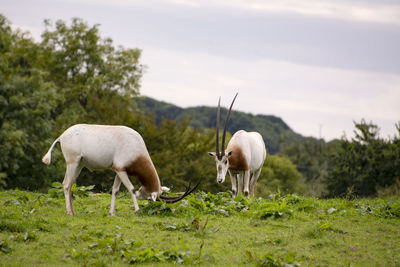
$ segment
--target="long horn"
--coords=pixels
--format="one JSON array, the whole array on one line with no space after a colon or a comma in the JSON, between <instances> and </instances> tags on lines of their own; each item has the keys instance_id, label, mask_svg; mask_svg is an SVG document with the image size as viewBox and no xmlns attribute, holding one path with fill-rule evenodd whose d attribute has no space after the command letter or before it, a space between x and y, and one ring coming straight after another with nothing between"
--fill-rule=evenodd
<instances>
[{"instance_id":1,"label":"long horn","mask_svg":"<svg viewBox=\"0 0 400 267\"><path fill-rule=\"evenodd\" d=\"M220 157L219 144L219 136L220 120L220 104L221 96L219 99L217 110L216 127L216 154L218 158Z\"/></svg>"},{"instance_id":2,"label":"long horn","mask_svg":"<svg viewBox=\"0 0 400 267\"><path fill-rule=\"evenodd\" d=\"M225 138L226 134L227 126L229 119L231 113L232 107L238 94L237 92L231 104L228 112L227 115L225 123L224 128L222 139L222 145L221 147L222 155L225 155L225 147L224 142L225 144Z\"/></svg>"},{"instance_id":3,"label":"long horn","mask_svg":"<svg viewBox=\"0 0 400 267\"><path fill-rule=\"evenodd\" d=\"M185 197L191 194L199 185L201 181L200 179L199 182L192 188L190 188L190 182L189 185L186 189L185 193L180 196L173 197L171 196L166 196L160 195L159 198L165 202L168 203L173 203L177 202L181 200Z\"/></svg>"}]
</instances>

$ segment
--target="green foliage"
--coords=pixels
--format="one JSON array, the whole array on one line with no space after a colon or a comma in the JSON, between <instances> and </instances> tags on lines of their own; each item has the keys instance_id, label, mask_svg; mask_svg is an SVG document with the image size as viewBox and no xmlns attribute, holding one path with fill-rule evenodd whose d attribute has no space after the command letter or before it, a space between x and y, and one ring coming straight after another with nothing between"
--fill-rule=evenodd
<instances>
[{"instance_id":1,"label":"green foliage","mask_svg":"<svg viewBox=\"0 0 400 267\"><path fill-rule=\"evenodd\" d=\"M395 196L400 196L400 179L398 178L396 178L394 183L391 185L383 187L379 186L377 188L377 193L378 197L382 198L386 197Z\"/></svg>"},{"instance_id":2,"label":"green foliage","mask_svg":"<svg viewBox=\"0 0 400 267\"><path fill-rule=\"evenodd\" d=\"M293 192L302 193L304 190L304 185L301 180L301 174L297 171L296 167L287 157L275 155L267 156L257 184L257 190L259 195L264 197L273 192L280 191L284 193L295 193Z\"/></svg>"},{"instance_id":3,"label":"green foliage","mask_svg":"<svg viewBox=\"0 0 400 267\"><path fill-rule=\"evenodd\" d=\"M324 223L319 223L313 227L307 232L306 231L305 236L311 238L315 239L320 238L322 237L324 233L329 232L331 232L343 234L347 234L347 232L342 230L338 229L330 224L329 222L322 222Z\"/></svg>"},{"instance_id":4,"label":"green foliage","mask_svg":"<svg viewBox=\"0 0 400 267\"><path fill-rule=\"evenodd\" d=\"M85 264L89 263L91 259L103 256L112 256L130 264L134 264L150 262L164 262L183 263L184 253L173 250L168 250L162 251L149 247L141 248L141 242L136 242L132 240L124 240L123 233L120 232L116 234L105 234L101 232L95 237L86 236L86 240L91 242L88 246L81 249L71 248L67 256L78 262ZM75 235L70 236L74 242L79 240Z\"/></svg>"},{"instance_id":5,"label":"green foliage","mask_svg":"<svg viewBox=\"0 0 400 267\"><path fill-rule=\"evenodd\" d=\"M202 225L201 223L201 219L196 216L194 218L190 217L186 222L180 223L163 223L159 222L153 225L156 229L164 231L171 231L190 232L194 232L196 237L202 236L204 237L207 233L211 233L216 231L218 230L208 227L207 228L208 222L208 217L206 220Z\"/></svg>"},{"instance_id":6,"label":"green foliage","mask_svg":"<svg viewBox=\"0 0 400 267\"><path fill-rule=\"evenodd\" d=\"M0 241L0 251L3 253L9 253L11 252L11 248L8 243L7 241Z\"/></svg>"},{"instance_id":7,"label":"green foliage","mask_svg":"<svg viewBox=\"0 0 400 267\"><path fill-rule=\"evenodd\" d=\"M58 86L60 92L65 98L63 105L59 107L62 112L57 120L58 126L64 129L69 126L80 121L91 122L101 122L107 119L119 123L118 116L126 117L124 113L130 110L130 98L138 94L143 68L139 63L141 51L136 49L115 48L111 39L107 38L103 39L99 35L98 24L91 27L80 19L74 18L70 26L60 20L56 22L54 26L49 21L45 21L46 29L42 35L42 41L40 45L42 52L46 57L43 67L48 71L50 79Z\"/></svg>"},{"instance_id":8,"label":"green foliage","mask_svg":"<svg viewBox=\"0 0 400 267\"><path fill-rule=\"evenodd\" d=\"M248 250L246 250L246 256L253 262L255 262L256 266L265 267L285 267L290 266L294 267L296 266L300 266L300 264L295 261L295 253L293 252L287 252L283 253L278 257L275 256L271 254L267 254L261 257L260 257Z\"/></svg>"},{"instance_id":9,"label":"green foliage","mask_svg":"<svg viewBox=\"0 0 400 267\"><path fill-rule=\"evenodd\" d=\"M87 197L92 190L95 186L94 185L88 186L77 186L75 182L71 189L73 198L78 198ZM53 182L50 189L48 191L48 195L53 198L59 198L64 196L64 192L62 183L57 182Z\"/></svg>"},{"instance_id":10,"label":"green foliage","mask_svg":"<svg viewBox=\"0 0 400 267\"><path fill-rule=\"evenodd\" d=\"M190 182L194 183L201 180L201 187L206 188L212 192L217 192L226 187L222 186L217 186L217 183L210 177L215 177L215 165L207 153L211 147L215 147L215 132L208 130L199 130L189 126L189 120L178 122L171 120L162 120L160 124L155 124L154 117L150 116L147 119L142 121L141 125L135 128L142 136L159 175L162 184L168 186L175 188L181 188Z\"/></svg>"},{"instance_id":11,"label":"green foliage","mask_svg":"<svg viewBox=\"0 0 400 267\"><path fill-rule=\"evenodd\" d=\"M369 201L367 200L361 201L355 204L355 206L362 215L372 215L383 218L393 218L395 217L400 218L400 203L393 199L383 200L384 199L380 199L376 201Z\"/></svg>"},{"instance_id":12,"label":"green foliage","mask_svg":"<svg viewBox=\"0 0 400 267\"><path fill-rule=\"evenodd\" d=\"M288 209L287 202L285 201L278 201L280 202L264 203L262 204L259 209L256 213L259 217L261 219L275 218L275 219L279 218L288 217L292 216L293 212L289 207Z\"/></svg>"},{"instance_id":13,"label":"green foliage","mask_svg":"<svg viewBox=\"0 0 400 267\"><path fill-rule=\"evenodd\" d=\"M80 122L116 123L114 124L130 123L137 120L131 109L131 97L137 95L144 66L139 64L140 50L134 49L115 48L110 39L103 39L99 36L98 25L90 27L80 19L73 19L70 26L62 21L57 21L54 27L46 20L46 29L42 35L42 43L35 43L27 33L12 30L10 24L4 16L0 15L0 142L3 148L0 157L0 187L14 188L18 187L34 190L45 189L58 177L63 177L63 166L58 163L46 168L41 162L41 158L52 142L61 132L71 125ZM61 160L56 156L56 163Z\"/></svg>"},{"instance_id":14,"label":"green foliage","mask_svg":"<svg viewBox=\"0 0 400 267\"><path fill-rule=\"evenodd\" d=\"M388 140L379 137L379 128L373 124L362 121L359 123L355 123L355 137L350 140L344 138L340 143L338 150L333 154L329 163L329 173L326 181L329 196L343 196L349 193L356 196L377 196L377 189L386 188L395 185L400 176L400 135ZM399 135L400 133L400 128L398 127Z\"/></svg>"},{"instance_id":15,"label":"green foliage","mask_svg":"<svg viewBox=\"0 0 400 267\"><path fill-rule=\"evenodd\" d=\"M40 50L38 45L24 33L17 31L13 32L6 18L0 15L0 101L0 141L2 148L0 155L0 186L14 187L23 184L25 188L35 189L46 182L44 177L52 174L51 170L42 172L41 157L37 152L45 149L47 142L45 141L48 137L47 131L52 128L50 121L53 115L53 109L59 104L63 97L57 94L55 85L50 81L44 80L45 71L37 67L37 63L40 59Z\"/></svg>"},{"instance_id":16,"label":"green foliage","mask_svg":"<svg viewBox=\"0 0 400 267\"><path fill-rule=\"evenodd\" d=\"M326 192L326 190L324 182L328 174L328 162L330 155L336 151L338 147L338 141L336 140L327 143L320 139L319 140L309 137L302 141L298 141L292 144L286 146L282 149L281 154L287 156L296 167L298 171L302 174L306 188L306 195L321 196Z\"/></svg>"},{"instance_id":17,"label":"green foliage","mask_svg":"<svg viewBox=\"0 0 400 267\"><path fill-rule=\"evenodd\" d=\"M232 134L241 129L245 129L248 131L257 131L263 136L268 152L272 154L279 152L283 143L287 145L303 139L301 136L292 131L282 119L275 116L258 115L254 115L242 112L232 111L231 118L232 118L229 123L229 130ZM207 107L203 106L197 107L192 107L184 109L171 104L170 104L147 97L142 97L138 99L138 106L143 110L150 110L155 113L158 124L163 118L181 121L191 118L190 125L196 128L205 128L214 129L216 124L216 107ZM221 115L223 119L226 115L227 109L221 108Z\"/></svg>"}]
</instances>

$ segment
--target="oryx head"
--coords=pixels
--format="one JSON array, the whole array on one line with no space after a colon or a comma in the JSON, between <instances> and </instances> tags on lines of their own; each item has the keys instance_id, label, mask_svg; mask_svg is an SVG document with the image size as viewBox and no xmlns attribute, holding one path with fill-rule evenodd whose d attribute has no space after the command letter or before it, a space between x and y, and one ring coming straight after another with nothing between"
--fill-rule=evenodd
<instances>
[{"instance_id":1,"label":"oryx head","mask_svg":"<svg viewBox=\"0 0 400 267\"><path fill-rule=\"evenodd\" d=\"M191 183L187 186L185 192L182 194L178 196L166 196L162 195L161 196L162 192L167 192L171 190L167 187L163 186L161 188L161 192L147 192L145 188L146 187L141 186L135 193L135 194L137 198L142 200L144 199L156 201L159 200L169 203L173 203L177 202L181 200L185 197L189 195L199 186L200 182L200 181L192 188L190 187Z\"/></svg>"},{"instance_id":2,"label":"oryx head","mask_svg":"<svg viewBox=\"0 0 400 267\"><path fill-rule=\"evenodd\" d=\"M226 173L229 167L229 164L228 159L230 155L231 157L232 151L225 153L225 144L224 146L227 127L232 107L236 98L238 94L236 94L231 104L226 117L223 134L222 137L222 142L221 149L220 151L219 144L219 139L220 117L220 102L221 98L219 99L217 111L216 128L216 152L209 152L209 155L214 157L216 163L217 173L217 182L219 183L223 183L225 179Z\"/></svg>"},{"instance_id":3,"label":"oryx head","mask_svg":"<svg viewBox=\"0 0 400 267\"><path fill-rule=\"evenodd\" d=\"M141 200L151 200L156 201L158 197L162 194L163 191L169 191L171 190L167 187L163 186L161 188L161 192L150 192L146 191L145 187L141 186L135 193L136 197Z\"/></svg>"}]
</instances>

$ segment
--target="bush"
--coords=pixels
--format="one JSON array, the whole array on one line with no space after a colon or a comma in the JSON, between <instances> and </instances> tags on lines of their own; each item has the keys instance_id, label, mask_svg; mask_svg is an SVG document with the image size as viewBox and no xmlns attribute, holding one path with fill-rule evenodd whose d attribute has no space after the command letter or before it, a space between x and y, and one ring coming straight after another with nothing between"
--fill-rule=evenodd
<instances>
[{"instance_id":1,"label":"bush","mask_svg":"<svg viewBox=\"0 0 400 267\"><path fill-rule=\"evenodd\" d=\"M275 155L267 156L260 176L258 180L257 188L258 196L267 197L270 193L280 191L283 193L301 193L305 190L305 185L301 181L301 174L297 171L296 167L287 157Z\"/></svg>"},{"instance_id":2,"label":"bush","mask_svg":"<svg viewBox=\"0 0 400 267\"><path fill-rule=\"evenodd\" d=\"M367 124L364 120L360 123L356 123L355 137L348 141L345 137L341 142L339 148L332 156L330 160L328 177L326 181L329 197L349 195L350 191L352 195L365 197L368 196L377 196L379 190L383 193L383 188L386 188L386 194L391 190L396 193L396 183L400 176L400 140L399 136L386 140L379 137L379 128L375 125L371 123ZM400 123L397 128L400 135Z\"/></svg>"}]
</instances>

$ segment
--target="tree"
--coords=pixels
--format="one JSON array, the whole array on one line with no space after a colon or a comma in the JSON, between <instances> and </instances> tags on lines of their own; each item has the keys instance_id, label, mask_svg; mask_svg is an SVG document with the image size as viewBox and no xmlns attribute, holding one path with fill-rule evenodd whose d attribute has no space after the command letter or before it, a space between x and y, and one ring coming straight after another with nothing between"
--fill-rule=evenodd
<instances>
[{"instance_id":1,"label":"tree","mask_svg":"<svg viewBox=\"0 0 400 267\"><path fill-rule=\"evenodd\" d=\"M301 142L296 142L284 148L281 154L287 156L295 164L298 171L303 175L307 188L306 194L309 195L320 196L324 194L326 190L324 182L326 178L328 170L328 164L329 156L338 148L338 141L336 140L326 143L323 139L318 140L310 137Z\"/></svg>"},{"instance_id":2,"label":"tree","mask_svg":"<svg viewBox=\"0 0 400 267\"><path fill-rule=\"evenodd\" d=\"M271 156L267 156L260 176L258 180L257 189L259 195L263 196L280 191L284 193L300 193L304 192L305 186L301 181L301 174L297 171L296 167L290 160L290 159L284 156L273 155Z\"/></svg>"},{"instance_id":3,"label":"tree","mask_svg":"<svg viewBox=\"0 0 400 267\"><path fill-rule=\"evenodd\" d=\"M80 19L74 18L69 27L63 20L58 20L54 26L47 20L45 21L46 29L42 35L43 40L40 45L42 49L42 54L45 58L41 63L43 68L47 70L49 74L47 78L54 82L66 100L60 108L62 115L58 120L60 128L64 129L69 125L80 121L93 122L101 122L105 120L109 120L109 116L117 117L122 108L132 111L130 98L139 94L140 81L144 68L139 62L141 51L137 49L126 49L122 47L115 48L111 39L107 38L103 39L99 36L98 24L90 27ZM110 102L115 105L114 109Z\"/></svg>"},{"instance_id":4,"label":"tree","mask_svg":"<svg viewBox=\"0 0 400 267\"><path fill-rule=\"evenodd\" d=\"M96 123L125 124L134 123L137 119L131 104L131 98L139 93L140 79L144 68L139 62L140 50L134 49L114 48L111 39L103 39L99 36L98 25L90 27L80 19L73 19L70 27L64 21L57 21L54 29L51 29L52 25L48 20L40 43L35 43L27 33L12 30L8 21L4 16L0 16L0 116L0 141L3 149L0 155L0 186L17 187L32 189L46 188L54 180L63 177L64 164L54 164L50 167L45 168L40 159L54 139L68 127L76 123ZM55 157L57 162L62 157Z\"/></svg>"},{"instance_id":5,"label":"tree","mask_svg":"<svg viewBox=\"0 0 400 267\"><path fill-rule=\"evenodd\" d=\"M332 155L329 164L329 170L326 182L328 191L328 196L343 196L350 193L357 196L377 196L377 188L384 188L394 185L400 177L400 149L399 144L400 128L397 124L398 136L388 140L379 137L379 129L376 125L362 121L359 123L355 123L355 137L350 140L344 139L340 142L340 146L337 152Z\"/></svg>"},{"instance_id":6,"label":"tree","mask_svg":"<svg viewBox=\"0 0 400 267\"><path fill-rule=\"evenodd\" d=\"M35 67L39 57L39 47L26 34L18 31L13 32L6 18L0 15L0 118L0 141L2 148L0 155L0 186L16 187L22 185L27 188L36 189L43 181L42 177L50 172L41 173L40 160L41 156L38 152L46 147L47 131L51 129L51 118L53 114L53 109L62 101L62 96L57 95L54 83L43 80L44 71Z\"/></svg>"}]
</instances>

